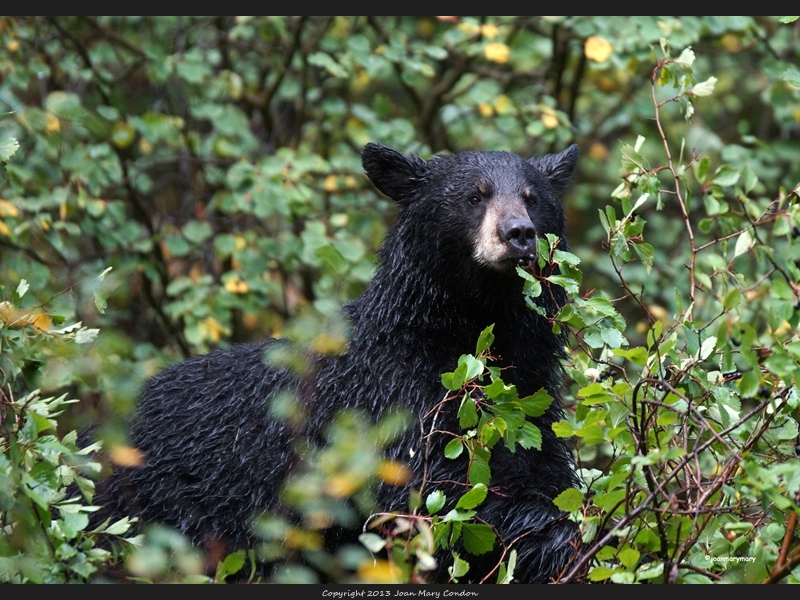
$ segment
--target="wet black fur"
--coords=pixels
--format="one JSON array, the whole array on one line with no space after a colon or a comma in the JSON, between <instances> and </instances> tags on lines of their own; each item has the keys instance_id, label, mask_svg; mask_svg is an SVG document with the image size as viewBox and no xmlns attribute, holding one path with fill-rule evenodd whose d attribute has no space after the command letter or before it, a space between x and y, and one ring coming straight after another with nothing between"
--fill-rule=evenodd
<instances>
[{"instance_id":1,"label":"wet black fur","mask_svg":"<svg viewBox=\"0 0 800 600\"><path fill-rule=\"evenodd\" d=\"M564 212L559 199L571 176L579 153L574 145L559 155L528 161L506 152L467 152L425 160L370 143L362 153L364 169L377 188L400 204L399 216L380 251L377 273L364 294L344 307L353 327L348 349L342 356L316 359L312 384L303 385L285 370L264 367L263 355L275 341L233 347L172 366L146 383L132 428L132 443L148 457L143 467L119 469L99 486L97 502L108 506L103 515L137 514L147 521L159 521L178 528L197 543L221 537L231 550L253 543L249 525L253 515L280 509L277 492L295 462L290 439L298 433L268 415L266 405L278 390L291 388L300 395L310 415L305 435L316 440L340 408L358 407L376 419L398 405L422 417L445 396L439 375L455 368L459 355L473 352L480 331L493 322L496 339L493 349L507 383L515 383L522 398L544 388L559 399L565 339L553 334L548 323L524 305L521 278L514 273L515 257L498 266L479 265L472 258L474 239L487 205L533 191L526 208L538 236L550 231L564 239ZM563 416L557 401L537 422L543 434L542 451L517 449L513 455L498 443L492 451L492 490L477 513L519 551L515 578L523 583L545 582L556 576L572 555L576 528L551 502L556 495L577 482L568 445L553 435L550 425ZM434 435L428 456L428 491L442 488L451 500L464 491L445 481L465 479L464 462L445 459L441 452L451 436ZM412 468L418 485L422 472L421 431L413 425L389 453ZM408 510L408 489L383 486L379 498L386 509ZM478 557L463 555L472 565L467 579L477 582L497 563L498 552ZM438 428L461 434L455 413L458 407L452 402L438 417ZM558 290L546 309L552 314L565 297ZM476 207L468 201L478 190L482 197Z\"/></svg>"}]
</instances>

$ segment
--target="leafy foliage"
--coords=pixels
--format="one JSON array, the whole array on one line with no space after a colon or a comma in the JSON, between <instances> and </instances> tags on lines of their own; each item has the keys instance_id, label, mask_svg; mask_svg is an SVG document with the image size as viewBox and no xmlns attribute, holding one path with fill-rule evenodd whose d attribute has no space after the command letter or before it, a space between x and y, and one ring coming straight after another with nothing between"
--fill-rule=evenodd
<instances>
[{"instance_id":1,"label":"leafy foliage","mask_svg":"<svg viewBox=\"0 0 800 600\"><path fill-rule=\"evenodd\" d=\"M97 461L76 446L75 429L96 422L112 462L137 461L120 425L131 411L140 382L166 364L215 347L272 335L296 336L316 352L338 352L345 341L338 326L319 325L364 288L392 209L363 179L357 152L372 140L424 155L476 147L540 155L576 141L584 154L567 206L571 252L543 238L538 256L560 268L545 281L521 270L530 298L562 285L571 297L551 325L571 332L566 393L569 417L553 427L559 436L574 437L585 488L568 490L555 501L580 524L584 545L563 581L629 582L792 581L798 580L798 375L800 90L798 17L2 17L0 67L0 354L1 403L0 574L4 581L88 581L114 556L97 543L124 535L128 524L109 524L105 532L85 531ZM421 581L431 569L434 553L461 540L466 551L452 556L451 578L464 577L471 557L501 543L506 550L496 580L513 579L514 546L473 517L491 482L488 459L495 445L536 450L541 435L529 421L552 399L541 394L522 399L491 370L491 330L442 380L465 430L447 445L447 457L469 456L468 487L452 512L441 515L446 499L434 489L411 495L407 515L387 515L369 502L371 484L403 475L346 433L359 430L380 449L384 428L348 414L324 451L286 488L307 518L302 529L266 520L262 555L293 541L289 565L298 552L329 577L345 581ZM137 540L140 550L122 541L125 576L151 581L256 579L253 553L209 557L209 568L174 533L153 529ZM318 548L320 505L335 519L368 520L361 547L333 558ZM277 576L280 581L308 581L315 574L290 566Z\"/></svg>"}]
</instances>

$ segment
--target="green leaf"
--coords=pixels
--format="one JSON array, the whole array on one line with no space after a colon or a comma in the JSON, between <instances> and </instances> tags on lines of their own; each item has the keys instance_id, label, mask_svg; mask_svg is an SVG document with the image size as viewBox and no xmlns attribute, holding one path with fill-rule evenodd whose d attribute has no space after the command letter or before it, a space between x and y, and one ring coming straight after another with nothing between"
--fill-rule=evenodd
<instances>
[{"instance_id":1,"label":"green leaf","mask_svg":"<svg viewBox=\"0 0 800 600\"><path fill-rule=\"evenodd\" d=\"M442 384L447 390L452 391L456 391L460 389L463 383L463 378L458 377L455 372L447 372L442 374L441 379Z\"/></svg>"},{"instance_id":2,"label":"green leaf","mask_svg":"<svg viewBox=\"0 0 800 600\"><path fill-rule=\"evenodd\" d=\"M379 553L386 545L387 541L383 538L373 533L362 533L358 538L362 545L366 547L371 553Z\"/></svg>"},{"instance_id":3,"label":"green leaf","mask_svg":"<svg viewBox=\"0 0 800 600\"><path fill-rule=\"evenodd\" d=\"M704 340L701 346L699 356L700 360L706 360L713 353L716 348L717 339L716 336L710 336Z\"/></svg>"},{"instance_id":4,"label":"green leaf","mask_svg":"<svg viewBox=\"0 0 800 600\"><path fill-rule=\"evenodd\" d=\"M742 299L742 294L738 288L733 288L726 294L723 300L723 306L726 310L730 310L735 307L739 305Z\"/></svg>"},{"instance_id":5,"label":"green leaf","mask_svg":"<svg viewBox=\"0 0 800 600\"><path fill-rule=\"evenodd\" d=\"M471 355L465 355L460 358L460 362L463 361L466 365L466 372L464 378L465 381L471 381L483 373L484 367L484 362Z\"/></svg>"},{"instance_id":6,"label":"green leaf","mask_svg":"<svg viewBox=\"0 0 800 600\"><path fill-rule=\"evenodd\" d=\"M570 422L566 420L562 420L552 424L552 429L558 438L567 438L575 436L575 429Z\"/></svg>"},{"instance_id":7,"label":"green leaf","mask_svg":"<svg viewBox=\"0 0 800 600\"><path fill-rule=\"evenodd\" d=\"M618 557L620 561L625 567L629 569L633 569L638 562L641 555L635 548L627 547L629 548L625 548L619 552Z\"/></svg>"},{"instance_id":8,"label":"green leaf","mask_svg":"<svg viewBox=\"0 0 800 600\"><path fill-rule=\"evenodd\" d=\"M0 140L0 162L8 162L19 148L19 143L14 137L7 137Z\"/></svg>"},{"instance_id":9,"label":"green leaf","mask_svg":"<svg viewBox=\"0 0 800 600\"><path fill-rule=\"evenodd\" d=\"M17 294L20 299L23 297L29 288L29 285L26 279L22 278L20 281L16 289Z\"/></svg>"},{"instance_id":10,"label":"green leaf","mask_svg":"<svg viewBox=\"0 0 800 600\"><path fill-rule=\"evenodd\" d=\"M346 70L329 55L322 52L316 52L308 56L309 64L322 67L331 75L338 78L343 78L348 76L348 71Z\"/></svg>"},{"instance_id":11,"label":"green leaf","mask_svg":"<svg viewBox=\"0 0 800 600\"><path fill-rule=\"evenodd\" d=\"M636 575L636 581L651 579L659 577L663 574L664 566L663 562L647 563ZM710 583L707 577L703 583Z\"/></svg>"},{"instance_id":12,"label":"green leaf","mask_svg":"<svg viewBox=\"0 0 800 600\"><path fill-rule=\"evenodd\" d=\"M128 532L131 526L130 517L125 517L112 523L102 531L107 535L112 535L117 536L122 535Z\"/></svg>"},{"instance_id":13,"label":"green leaf","mask_svg":"<svg viewBox=\"0 0 800 600\"><path fill-rule=\"evenodd\" d=\"M494 341L493 329L494 323L482 331L477 342L476 347L475 356L479 356L489 349Z\"/></svg>"},{"instance_id":14,"label":"green leaf","mask_svg":"<svg viewBox=\"0 0 800 600\"><path fill-rule=\"evenodd\" d=\"M508 562L508 566L501 564L498 570L497 584L509 584L513 582L515 569L516 568L517 554L516 550L512 550L509 556Z\"/></svg>"},{"instance_id":15,"label":"green leaf","mask_svg":"<svg viewBox=\"0 0 800 600\"><path fill-rule=\"evenodd\" d=\"M74 340L76 344L84 344L93 342L99 333L99 329L95 328L84 328L82 327L76 332Z\"/></svg>"},{"instance_id":16,"label":"green leaf","mask_svg":"<svg viewBox=\"0 0 800 600\"><path fill-rule=\"evenodd\" d=\"M466 429L473 427L478 423L477 407L473 399L467 394L465 394L460 405L458 412L459 423L461 428Z\"/></svg>"},{"instance_id":17,"label":"green leaf","mask_svg":"<svg viewBox=\"0 0 800 600\"><path fill-rule=\"evenodd\" d=\"M456 504L456 508L461 509L471 509L481 504L486 497L488 492L488 489L485 484L480 483L476 485L461 497Z\"/></svg>"},{"instance_id":18,"label":"green leaf","mask_svg":"<svg viewBox=\"0 0 800 600\"><path fill-rule=\"evenodd\" d=\"M611 582L619 584L629 584L633 583L635 579L633 573L618 570L614 572L611 576Z\"/></svg>"},{"instance_id":19,"label":"green leaf","mask_svg":"<svg viewBox=\"0 0 800 600\"><path fill-rule=\"evenodd\" d=\"M699 160L694 162L692 165L695 177L700 184L704 183L709 170L711 162L709 157L704 156Z\"/></svg>"},{"instance_id":20,"label":"green leaf","mask_svg":"<svg viewBox=\"0 0 800 600\"><path fill-rule=\"evenodd\" d=\"M178 257L187 255L191 249L189 245L183 237L175 234L171 234L166 237L164 241L166 248L171 255Z\"/></svg>"},{"instance_id":21,"label":"green leaf","mask_svg":"<svg viewBox=\"0 0 800 600\"><path fill-rule=\"evenodd\" d=\"M626 492L623 488L618 490L614 490L610 492L596 496L593 500L594 504L606 512L613 510L626 496Z\"/></svg>"},{"instance_id":22,"label":"green leaf","mask_svg":"<svg viewBox=\"0 0 800 600\"><path fill-rule=\"evenodd\" d=\"M712 181L715 184L721 187L732 186L740 179L740 172L727 165L722 165L717 171Z\"/></svg>"},{"instance_id":23,"label":"green leaf","mask_svg":"<svg viewBox=\"0 0 800 600\"><path fill-rule=\"evenodd\" d=\"M746 164L743 169L742 173L744 189L745 193L752 191L758 182L758 178L755 173L750 164Z\"/></svg>"},{"instance_id":24,"label":"green leaf","mask_svg":"<svg viewBox=\"0 0 800 600\"><path fill-rule=\"evenodd\" d=\"M643 347L637 347L628 350L618 349L613 349L613 354L624 358L639 366L643 366L646 364L648 357L647 349Z\"/></svg>"},{"instance_id":25,"label":"green leaf","mask_svg":"<svg viewBox=\"0 0 800 600\"><path fill-rule=\"evenodd\" d=\"M240 550L226 556L224 560L218 563L215 578L218 582L223 581L230 575L232 575L240 571L245 564L246 550Z\"/></svg>"},{"instance_id":26,"label":"green leaf","mask_svg":"<svg viewBox=\"0 0 800 600\"><path fill-rule=\"evenodd\" d=\"M552 275L545 278L551 283L562 287L570 294L577 294L579 291L579 281L571 277L564 275Z\"/></svg>"},{"instance_id":27,"label":"green leaf","mask_svg":"<svg viewBox=\"0 0 800 600\"><path fill-rule=\"evenodd\" d=\"M95 304L98 310L101 314L105 313L105 309L107 308L107 303L108 291L96 289L92 291Z\"/></svg>"},{"instance_id":28,"label":"green leaf","mask_svg":"<svg viewBox=\"0 0 800 600\"><path fill-rule=\"evenodd\" d=\"M520 407L526 416L533 417L538 417L544 414L554 401L553 397L543 387L533 395L519 400Z\"/></svg>"},{"instance_id":29,"label":"green leaf","mask_svg":"<svg viewBox=\"0 0 800 600\"><path fill-rule=\"evenodd\" d=\"M568 488L560 493L553 501L558 508L566 512L572 512L578 510L582 507L584 496L583 492L576 488Z\"/></svg>"},{"instance_id":30,"label":"green leaf","mask_svg":"<svg viewBox=\"0 0 800 600\"><path fill-rule=\"evenodd\" d=\"M198 245L207 239L212 235L212 231L210 225L204 221L193 220L186 223L182 229L182 233L187 240L196 245Z\"/></svg>"},{"instance_id":31,"label":"green leaf","mask_svg":"<svg viewBox=\"0 0 800 600\"><path fill-rule=\"evenodd\" d=\"M484 524L468 523L463 523L462 535L465 549L470 553L474 555L478 555L486 553L492 550L496 539L496 535L490 526Z\"/></svg>"},{"instance_id":32,"label":"green leaf","mask_svg":"<svg viewBox=\"0 0 800 600\"><path fill-rule=\"evenodd\" d=\"M619 330L614 327L603 325L599 325L598 327L601 338L606 345L610 348L618 348L626 343L627 341Z\"/></svg>"},{"instance_id":33,"label":"green leaf","mask_svg":"<svg viewBox=\"0 0 800 600\"><path fill-rule=\"evenodd\" d=\"M695 55L690 46L682 51L678 58L675 59L675 62L681 66L687 68L691 67L695 60Z\"/></svg>"},{"instance_id":34,"label":"green leaf","mask_svg":"<svg viewBox=\"0 0 800 600\"><path fill-rule=\"evenodd\" d=\"M472 510L462 511L457 509L453 509L446 514L442 519L443 522L460 522L467 521L472 518L476 515L476 511Z\"/></svg>"},{"instance_id":35,"label":"green leaf","mask_svg":"<svg viewBox=\"0 0 800 600\"><path fill-rule=\"evenodd\" d=\"M523 448L528 449L534 448L541 451L542 441L541 430L531 422L525 421L519 431L519 435L518 442Z\"/></svg>"},{"instance_id":36,"label":"green leaf","mask_svg":"<svg viewBox=\"0 0 800 600\"><path fill-rule=\"evenodd\" d=\"M708 80L695 84L693 88L686 92L690 94L698 97L707 96L711 95L714 91L717 78L713 76L708 79Z\"/></svg>"},{"instance_id":37,"label":"green leaf","mask_svg":"<svg viewBox=\"0 0 800 600\"><path fill-rule=\"evenodd\" d=\"M755 245L755 241L750 232L749 229L744 229L737 239L735 246L733 258L735 258L749 251Z\"/></svg>"},{"instance_id":38,"label":"green leaf","mask_svg":"<svg viewBox=\"0 0 800 600\"><path fill-rule=\"evenodd\" d=\"M442 509L446 501L446 495L440 490L436 490L428 495L426 499L426 507L430 515L434 515Z\"/></svg>"},{"instance_id":39,"label":"green leaf","mask_svg":"<svg viewBox=\"0 0 800 600\"><path fill-rule=\"evenodd\" d=\"M448 573L453 580L463 576L469 571L470 566L468 562L460 558L457 553L453 552L452 555L454 559L453 565L448 568Z\"/></svg>"},{"instance_id":40,"label":"green leaf","mask_svg":"<svg viewBox=\"0 0 800 600\"><path fill-rule=\"evenodd\" d=\"M589 309L593 310L602 315L607 316L612 316L618 314L612 303L608 299L597 296L597 297L590 298L585 300L585 306Z\"/></svg>"},{"instance_id":41,"label":"green leaf","mask_svg":"<svg viewBox=\"0 0 800 600\"><path fill-rule=\"evenodd\" d=\"M461 455L464 448L463 443L461 438L454 438L445 446L444 453L445 457L450 459L454 459Z\"/></svg>"},{"instance_id":42,"label":"green leaf","mask_svg":"<svg viewBox=\"0 0 800 600\"><path fill-rule=\"evenodd\" d=\"M633 245L634 250L641 261L645 268L645 271L648 275L654 263L655 257L653 246L647 243L638 243Z\"/></svg>"},{"instance_id":43,"label":"green leaf","mask_svg":"<svg viewBox=\"0 0 800 600\"><path fill-rule=\"evenodd\" d=\"M491 470L489 464L489 451L480 447L476 447L472 453L472 461L469 468L468 480L470 484L475 485L481 484L488 485L491 478Z\"/></svg>"},{"instance_id":44,"label":"green leaf","mask_svg":"<svg viewBox=\"0 0 800 600\"><path fill-rule=\"evenodd\" d=\"M793 67L788 67L784 73L783 78L788 84L796 88L800 88L800 72L797 68Z\"/></svg>"},{"instance_id":45,"label":"green leaf","mask_svg":"<svg viewBox=\"0 0 800 600\"><path fill-rule=\"evenodd\" d=\"M523 288L523 293L527 296L534 298L540 296L542 292L542 287L540 281L528 272L517 265L516 270L517 274L525 280Z\"/></svg>"},{"instance_id":46,"label":"green leaf","mask_svg":"<svg viewBox=\"0 0 800 600\"><path fill-rule=\"evenodd\" d=\"M587 578L591 581L603 581L609 579L614 572L612 569L606 567L600 566L595 566L589 573Z\"/></svg>"},{"instance_id":47,"label":"green leaf","mask_svg":"<svg viewBox=\"0 0 800 600\"><path fill-rule=\"evenodd\" d=\"M70 512L65 514L63 520L59 521L62 530L67 539L73 539L77 537L79 533L87 527L89 522L88 514L81 512L74 513Z\"/></svg>"}]
</instances>

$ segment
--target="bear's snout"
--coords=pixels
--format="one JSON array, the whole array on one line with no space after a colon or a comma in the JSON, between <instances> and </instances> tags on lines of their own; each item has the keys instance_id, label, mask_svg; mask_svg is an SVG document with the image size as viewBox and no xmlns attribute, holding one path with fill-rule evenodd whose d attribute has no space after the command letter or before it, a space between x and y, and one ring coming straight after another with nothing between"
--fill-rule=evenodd
<instances>
[{"instance_id":1,"label":"bear's snout","mask_svg":"<svg viewBox=\"0 0 800 600\"><path fill-rule=\"evenodd\" d=\"M527 219L517 218L510 218L502 222L500 228L500 232L502 239L506 241L511 248L524 254L528 254L532 251L535 251L536 235L536 231L531 221Z\"/></svg>"}]
</instances>

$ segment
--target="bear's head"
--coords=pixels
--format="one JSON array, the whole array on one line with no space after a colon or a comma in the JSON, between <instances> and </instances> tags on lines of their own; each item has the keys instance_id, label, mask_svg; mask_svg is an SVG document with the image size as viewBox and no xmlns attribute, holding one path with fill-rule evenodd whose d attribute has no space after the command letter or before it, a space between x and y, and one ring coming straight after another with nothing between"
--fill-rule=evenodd
<instances>
[{"instance_id":1,"label":"bear's head","mask_svg":"<svg viewBox=\"0 0 800 600\"><path fill-rule=\"evenodd\" d=\"M415 246L449 259L442 263L452 267L458 261L463 274L465 258L477 269L513 274L515 265L526 265L536 260L537 238L549 232L565 240L565 217L560 197L572 177L579 154L577 144L560 153L526 160L510 152L471 151L435 157L427 161L413 155L405 155L385 146L371 143L363 148L362 161L366 174L379 190L397 202L401 210L396 230Z\"/></svg>"}]
</instances>

